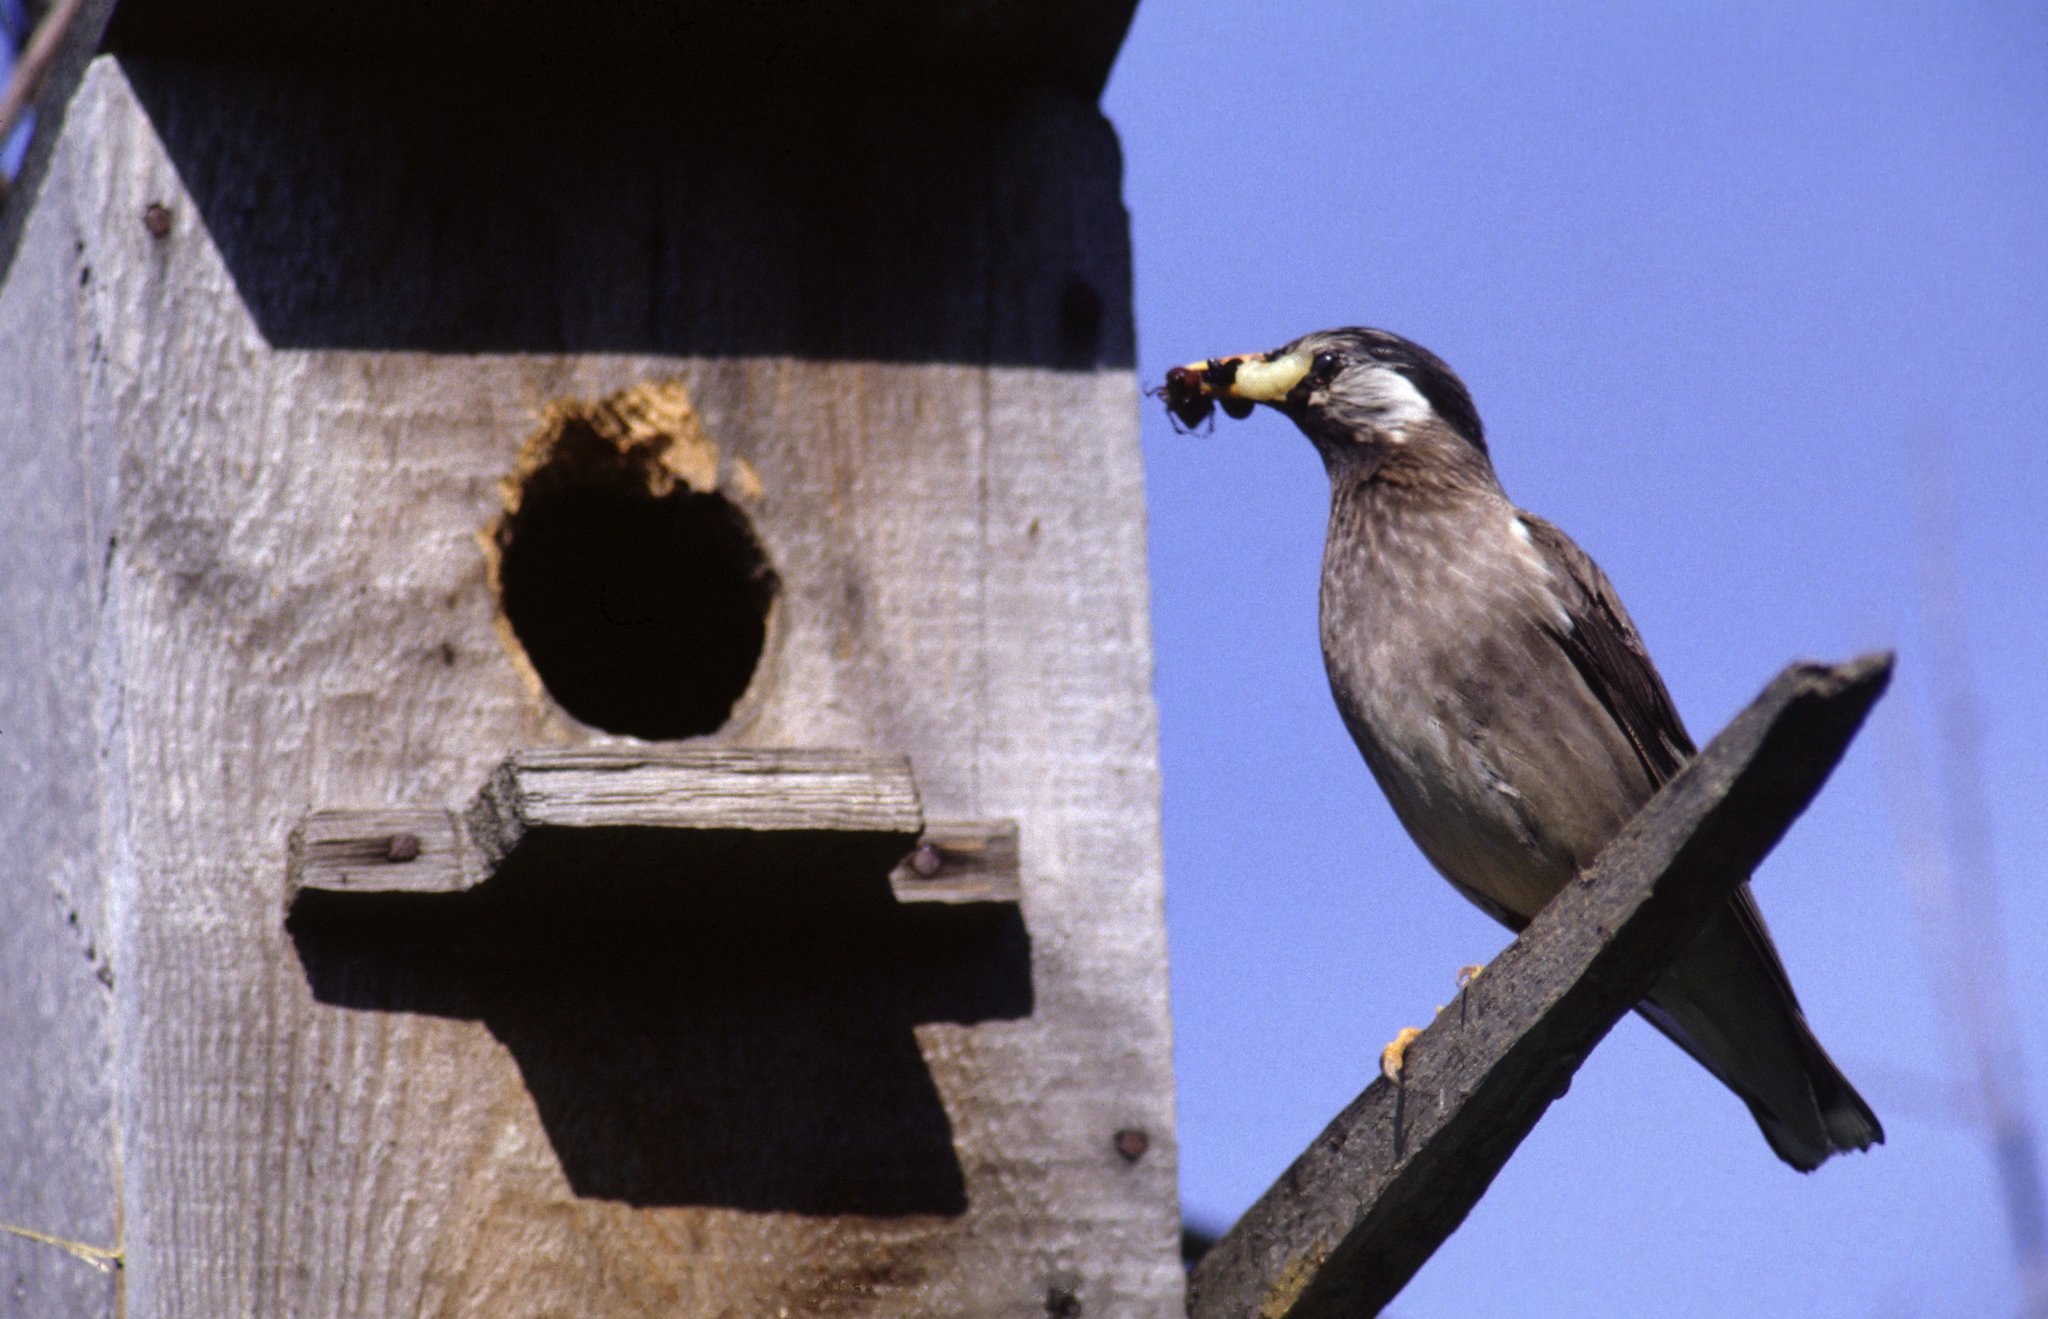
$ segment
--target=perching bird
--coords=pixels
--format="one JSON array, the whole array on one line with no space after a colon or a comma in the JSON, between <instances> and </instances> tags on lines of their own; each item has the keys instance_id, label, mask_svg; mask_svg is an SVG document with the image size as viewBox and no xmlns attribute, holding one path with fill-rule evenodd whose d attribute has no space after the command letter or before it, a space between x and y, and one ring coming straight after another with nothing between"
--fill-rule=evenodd
<instances>
[{"instance_id":1,"label":"perching bird","mask_svg":"<svg viewBox=\"0 0 2048 1319\"><path fill-rule=\"evenodd\" d=\"M1180 420L1192 425L1217 405L1240 418L1262 403L1292 419L1320 452L1333 488L1320 591L1321 637L1328 677L1342 717L1399 819L1431 863L1478 907L1519 932L1696 750L1629 617L1601 569L1557 527L1514 506L1491 466L1480 420L1462 381L1433 353L1386 331L1353 328L1313 333L1271 352L1218 358L1173 369L1162 393ZM1638 1010L1744 1100L1776 1154L1801 1172L1884 1139L1877 1119L1812 1035L1746 881L1650 992Z\"/></svg>"}]
</instances>

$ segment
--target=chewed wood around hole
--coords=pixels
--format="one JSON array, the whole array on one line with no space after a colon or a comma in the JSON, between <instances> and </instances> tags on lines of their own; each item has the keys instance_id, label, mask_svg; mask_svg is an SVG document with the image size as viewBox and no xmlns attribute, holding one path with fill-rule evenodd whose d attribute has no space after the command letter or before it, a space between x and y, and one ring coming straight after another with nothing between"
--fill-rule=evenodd
<instances>
[{"instance_id":1,"label":"chewed wood around hole","mask_svg":"<svg viewBox=\"0 0 2048 1319\"><path fill-rule=\"evenodd\" d=\"M744 510L718 488L719 455L678 381L643 384L596 402L561 401L550 406L503 485L506 509L486 533L503 620L549 696L578 721L604 730L657 741L711 734L724 726L756 677L780 583Z\"/></svg>"}]
</instances>

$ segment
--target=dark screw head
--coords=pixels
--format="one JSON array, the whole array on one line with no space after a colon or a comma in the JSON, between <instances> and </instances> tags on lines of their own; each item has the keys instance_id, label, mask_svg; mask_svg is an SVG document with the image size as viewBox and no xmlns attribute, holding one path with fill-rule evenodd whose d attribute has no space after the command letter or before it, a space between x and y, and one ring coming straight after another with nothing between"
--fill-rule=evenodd
<instances>
[{"instance_id":1,"label":"dark screw head","mask_svg":"<svg viewBox=\"0 0 2048 1319\"><path fill-rule=\"evenodd\" d=\"M943 859L938 848L927 842L917 848L910 860L911 870L920 877L929 879L937 875L943 867Z\"/></svg>"},{"instance_id":2,"label":"dark screw head","mask_svg":"<svg viewBox=\"0 0 2048 1319\"><path fill-rule=\"evenodd\" d=\"M1142 1129L1128 1128L1116 1132L1113 1141L1116 1152L1128 1162L1135 1162L1149 1150L1149 1135Z\"/></svg>"},{"instance_id":3,"label":"dark screw head","mask_svg":"<svg viewBox=\"0 0 2048 1319\"><path fill-rule=\"evenodd\" d=\"M152 238L160 240L168 236L172 226L172 214L169 208L160 202L151 202L145 207L142 217L143 225Z\"/></svg>"},{"instance_id":4,"label":"dark screw head","mask_svg":"<svg viewBox=\"0 0 2048 1319\"><path fill-rule=\"evenodd\" d=\"M418 858L422 849L421 841L417 835L410 833L396 833L387 840L385 852L386 860L393 863L409 862Z\"/></svg>"}]
</instances>

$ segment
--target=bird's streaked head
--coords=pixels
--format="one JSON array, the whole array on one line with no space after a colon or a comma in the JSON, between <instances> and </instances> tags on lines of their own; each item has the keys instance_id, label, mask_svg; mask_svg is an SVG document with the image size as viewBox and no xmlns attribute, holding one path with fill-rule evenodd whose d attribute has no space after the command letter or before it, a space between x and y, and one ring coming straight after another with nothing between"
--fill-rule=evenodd
<instances>
[{"instance_id":1,"label":"bird's streaked head","mask_svg":"<svg viewBox=\"0 0 2048 1319\"><path fill-rule=\"evenodd\" d=\"M1375 329L1347 328L1312 333L1270 352L1216 358L1171 369L1162 393L1174 415L1187 425L1200 421L1216 405L1234 417L1248 416L1254 404L1266 404L1290 417L1332 462L1350 451L1431 438L1460 442L1486 454L1483 427L1464 384L1444 362L1429 351L1397 335Z\"/></svg>"}]
</instances>

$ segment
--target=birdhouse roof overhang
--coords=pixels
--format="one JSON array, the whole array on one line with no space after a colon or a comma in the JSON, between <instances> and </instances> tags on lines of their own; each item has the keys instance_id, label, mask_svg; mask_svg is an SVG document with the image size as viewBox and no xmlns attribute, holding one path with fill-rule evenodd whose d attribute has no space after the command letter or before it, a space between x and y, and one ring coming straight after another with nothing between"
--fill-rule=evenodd
<instances>
[{"instance_id":1,"label":"birdhouse roof overhang","mask_svg":"<svg viewBox=\"0 0 2048 1319\"><path fill-rule=\"evenodd\" d=\"M466 66L531 61L553 65L659 69L679 82L792 82L810 89L872 86L917 87L992 99L1031 86L1060 86L1093 96L1100 92L1135 7L1135 0L1048 0L1028 5L992 5L961 0L881 0L828 4L807 0L770 0L742 7L699 0L594 0L568 8L509 0L371 0L340 6L304 0L118 0L105 33L104 48L120 54L386 64L395 57Z\"/></svg>"}]
</instances>

